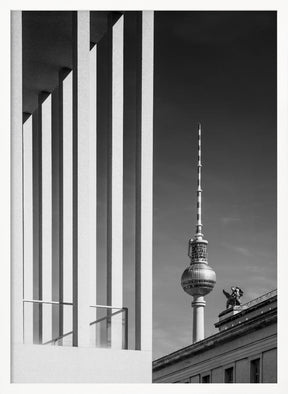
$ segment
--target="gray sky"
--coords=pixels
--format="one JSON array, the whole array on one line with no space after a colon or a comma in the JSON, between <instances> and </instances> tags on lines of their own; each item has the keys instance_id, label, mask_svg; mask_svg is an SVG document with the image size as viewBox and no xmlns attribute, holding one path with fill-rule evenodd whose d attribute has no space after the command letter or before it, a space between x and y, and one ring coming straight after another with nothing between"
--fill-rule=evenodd
<instances>
[{"instance_id":1,"label":"gray sky","mask_svg":"<svg viewBox=\"0 0 288 394\"><path fill-rule=\"evenodd\" d=\"M203 214L204 234L208 242L208 259L217 276L217 282L213 292L206 297L205 322L206 337L216 332L214 326L219 314L225 307L225 298L221 289L229 290L232 285L238 285L244 290L243 303L248 301L276 287L276 192L277 182L276 163L277 157L276 142L276 12L158 12L155 17L155 90L154 151L154 207L153 354L155 358L192 343L192 318L191 299L182 289L180 283L181 274L189 262L187 255L187 241L195 233L196 205L197 121L202 122L202 160Z\"/></svg>"}]
</instances>

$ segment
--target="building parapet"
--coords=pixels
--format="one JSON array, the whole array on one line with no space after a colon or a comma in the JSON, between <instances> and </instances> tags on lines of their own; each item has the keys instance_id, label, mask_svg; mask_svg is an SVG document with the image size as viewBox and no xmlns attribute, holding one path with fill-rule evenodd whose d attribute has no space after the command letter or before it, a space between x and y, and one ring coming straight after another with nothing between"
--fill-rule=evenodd
<instances>
[{"instance_id":1,"label":"building parapet","mask_svg":"<svg viewBox=\"0 0 288 394\"><path fill-rule=\"evenodd\" d=\"M228 318L237 320L226 329L221 330L217 333L203 340L183 348L153 361L153 370L154 372L170 365L181 361L186 358L195 356L195 355L206 351L221 344L234 339L240 336L256 330L264 326L267 326L276 322L277 320L277 305L275 302L275 307L271 307L271 303L277 301L277 289L270 292L247 303L241 306L245 308L238 312L237 316L233 315ZM269 305L262 313L251 314L250 316L240 320L238 318L264 306ZM218 321L215 326L220 324Z\"/></svg>"},{"instance_id":2,"label":"building parapet","mask_svg":"<svg viewBox=\"0 0 288 394\"><path fill-rule=\"evenodd\" d=\"M261 308L265 308L260 312L263 313L270 308L271 303L275 302L277 297L277 289L269 292L259 297L244 304L237 306L231 307L225 310L219 314L219 321L214 324L217 329L218 327L220 331L232 327L236 324L236 320L239 320L239 324L242 322L238 319L241 319L244 315L247 321L248 319L247 315L251 315Z\"/></svg>"}]
</instances>

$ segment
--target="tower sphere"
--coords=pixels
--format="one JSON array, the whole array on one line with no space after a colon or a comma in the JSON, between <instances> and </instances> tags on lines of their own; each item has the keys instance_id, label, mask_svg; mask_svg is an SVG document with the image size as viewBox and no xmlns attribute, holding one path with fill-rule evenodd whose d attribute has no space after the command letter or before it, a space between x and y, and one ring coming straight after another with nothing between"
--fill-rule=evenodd
<instances>
[{"instance_id":1,"label":"tower sphere","mask_svg":"<svg viewBox=\"0 0 288 394\"><path fill-rule=\"evenodd\" d=\"M184 291L190 295L197 297L206 295L212 291L216 283L216 275L213 269L206 263L194 263L187 267L184 271L181 278L181 285Z\"/></svg>"},{"instance_id":2,"label":"tower sphere","mask_svg":"<svg viewBox=\"0 0 288 394\"><path fill-rule=\"evenodd\" d=\"M188 254L191 260L190 266L185 269L182 275L181 280L181 284L184 291L190 295L198 297L200 296L204 296L211 292L214 287L216 283L216 275L214 271L208 264L208 258L207 247L208 241L202 239L202 233L200 237L196 235L194 239L190 239L189 242Z\"/></svg>"}]
</instances>

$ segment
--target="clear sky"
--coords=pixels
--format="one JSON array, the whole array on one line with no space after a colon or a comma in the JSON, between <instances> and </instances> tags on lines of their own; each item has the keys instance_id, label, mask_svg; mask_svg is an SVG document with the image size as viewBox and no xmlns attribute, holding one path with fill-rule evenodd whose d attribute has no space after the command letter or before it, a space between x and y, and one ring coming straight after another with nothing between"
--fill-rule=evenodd
<instances>
[{"instance_id":1,"label":"clear sky","mask_svg":"<svg viewBox=\"0 0 288 394\"><path fill-rule=\"evenodd\" d=\"M202 145L203 231L208 243L208 259L217 276L217 282L213 292L206 297L205 322L205 336L216 333L214 326L220 312L225 309L225 298L221 289L230 290L231 285L238 285L244 290L243 303L248 301L276 287L276 240L277 157L276 46L276 12L181 12L155 12L155 83L154 144L154 241L153 298L153 353L154 359L192 343L192 318L191 299L182 289L180 284L181 274L189 263L187 252L188 239L195 234L196 206L197 122L202 122Z\"/></svg>"}]
</instances>

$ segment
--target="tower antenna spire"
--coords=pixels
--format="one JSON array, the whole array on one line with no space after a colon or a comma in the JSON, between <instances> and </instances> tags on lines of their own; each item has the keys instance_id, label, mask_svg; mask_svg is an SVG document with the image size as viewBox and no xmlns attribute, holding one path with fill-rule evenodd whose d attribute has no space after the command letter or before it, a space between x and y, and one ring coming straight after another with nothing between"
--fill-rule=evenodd
<instances>
[{"instance_id":1,"label":"tower antenna spire","mask_svg":"<svg viewBox=\"0 0 288 394\"><path fill-rule=\"evenodd\" d=\"M206 303L204 296L210 293L214 288L216 281L216 275L213 269L208 264L208 255L207 250L208 240L203 239L202 228L201 205L202 192L201 183L201 171L202 167L201 156L201 125L199 122L198 127L198 153L197 176L197 216L196 233L193 239L189 239L188 246L188 255L190 259L190 264L184 271L181 278L181 286L186 293L193 297L192 305L193 311L193 343L203 339L204 339L204 310Z\"/></svg>"},{"instance_id":2,"label":"tower antenna spire","mask_svg":"<svg viewBox=\"0 0 288 394\"><path fill-rule=\"evenodd\" d=\"M196 232L195 237L200 240L203 236L202 231L203 224L202 226L202 198L201 177L201 171L202 167L201 156L201 125L202 124L198 123L198 154L197 175L197 219Z\"/></svg>"}]
</instances>

